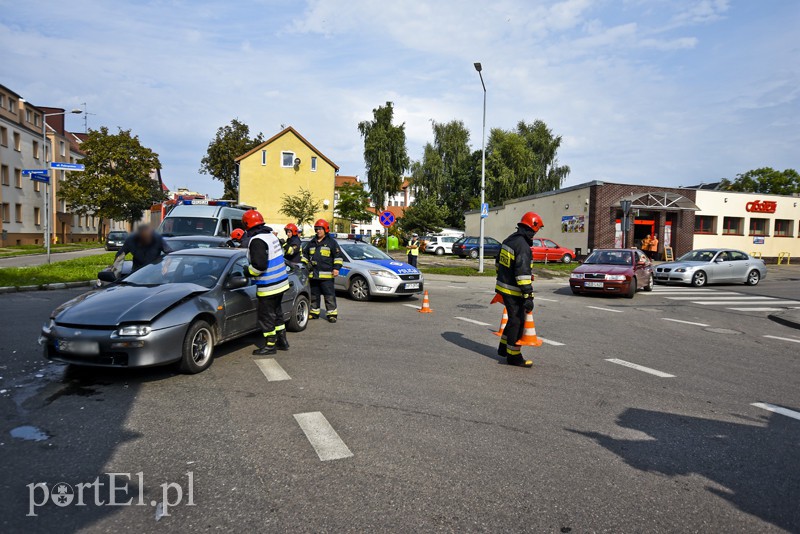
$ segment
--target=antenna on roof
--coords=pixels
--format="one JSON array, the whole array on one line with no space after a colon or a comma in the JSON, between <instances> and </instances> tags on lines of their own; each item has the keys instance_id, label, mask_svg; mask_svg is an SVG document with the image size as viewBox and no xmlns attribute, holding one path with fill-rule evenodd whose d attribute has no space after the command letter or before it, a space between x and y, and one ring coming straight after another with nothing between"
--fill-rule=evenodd
<instances>
[{"instance_id":1,"label":"antenna on roof","mask_svg":"<svg viewBox=\"0 0 800 534\"><path fill-rule=\"evenodd\" d=\"M88 134L88 116L91 115L97 115L93 113L89 113L87 110L87 103L85 102L80 105L83 106L84 130L84 134Z\"/></svg>"}]
</instances>

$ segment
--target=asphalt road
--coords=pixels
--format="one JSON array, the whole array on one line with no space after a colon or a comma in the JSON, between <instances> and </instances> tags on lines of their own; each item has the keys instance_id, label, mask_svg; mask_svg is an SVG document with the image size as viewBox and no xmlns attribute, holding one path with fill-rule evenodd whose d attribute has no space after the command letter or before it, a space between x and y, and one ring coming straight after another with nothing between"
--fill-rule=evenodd
<instances>
[{"instance_id":1,"label":"asphalt road","mask_svg":"<svg viewBox=\"0 0 800 534\"><path fill-rule=\"evenodd\" d=\"M218 347L215 364L201 375L185 376L163 369L109 371L71 368L41 360L35 338L50 310L79 290L0 295L0 459L0 530L7 532L149 532L158 530L317 531L436 530L570 532L800 532L800 334L767 320L768 312L729 310L735 306L697 304L706 294L660 289L632 300L573 296L563 281L537 282L536 329L546 344L523 351L536 362L532 370L505 366L495 355L501 307L489 304L493 280L482 278L427 277L434 314L418 314L420 299L358 303L340 298L340 321L333 325L317 320L302 334L290 334L291 350L259 365L250 354L252 338ZM86 490L85 506L46 504L29 513L29 484L106 482L111 473L142 473L142 506L96 506L91 488ZM157 508L165 483L181 484L185 498L157 522ZM28 425L46 434L42 442L13 438L10 431ZM140 486L135 474L129 488L136 504ZM780 280L767 280L758 289L767 295ZM721 286L714 291L744 293L744 286ZM190 478L191 473L193 506L186 504Z\"/></svg>"},{"instance_id":2,"label":"asphalt road","mask_svg":"<svg viewBox=\"0 0 800 534\"><path fill-rule=\"evenodd\" d=\"M47 263L47 259L46 254L31 254L29 255L17 256L5 258L0 258L0 268L13 267L24 267L41 265ZM93 249L87 249L70 252L65 252L51 253L51 263L83 257L102 254L108 252L103 248L95 248Z\"/></svg>"}]
</instances>

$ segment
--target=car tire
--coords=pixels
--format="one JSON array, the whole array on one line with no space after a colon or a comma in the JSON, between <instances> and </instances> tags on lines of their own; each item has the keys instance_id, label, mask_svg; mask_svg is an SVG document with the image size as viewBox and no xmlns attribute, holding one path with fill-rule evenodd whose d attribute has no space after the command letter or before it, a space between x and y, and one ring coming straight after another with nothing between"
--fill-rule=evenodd
<instances>
[{"instance_id":1,"label":"car tire","mask_svg":"<svg viewBox=\"0 0 800 534\"><path fill-rule=\"evenodd\" d=\"M561 261L562 263L567 264L571 263L573 258L571 257L573 256L567 253L562 256Z\"/></svg>"},{"instance_id":2,"label":"car tire","mask_svg":"<svg viewBox=\"0 0 800 534\"><path fill-rule=\"evenodd\" d=\"M630 284L629 283L629 288L626 294L625 293L625 298L632 299L634 298L636 293L637 287L637 278L633 277Z\"/></svg>"},{"instance_id":3,"label":"car tire","mask_svg":"<svg viewBox=\"0 0 800 534\"><path fill-rule=\"evenodd\" d=\"M691 281L691 285L695 287L702 287L706 285L707 281L707 274L703 271L697 271L693 276Z\"/></svg>"},{"instance_id":4,"label":"car tire","mask_svg":"<svg viewBox=\"0 0 800 534\"><path fill-rule=\"evenodd\" d=\"M445 252L443 248L441 247L439 247L435 249L435 254L438 256L444 255Z\"/></svg>"},{"instance_id":5,"label":"car tire","mask_svg":"<svg viewBox=\"0 0 800 534\"><path fill-rule=\"evenodd\" d=\"M301 332L305 330L308 324L310 308L309 299L304 295L299 295L294 301L290 317L286 327L290 332Z\"/></svg>"},{"instance_id":6,"label":"car tire","mask_svg":"<svg viewBox=\"0 0 800 534\"><path fill-rule=\"evenodd\" d=\"M182 356L179 367L181 372L188 374L196 374L202 372L210 366L213 360L214 340L213 330L210 324L203 320L197 320L190 325L187 331L182 347Z\"/></svg>"},{"instance_id":7,"label":"car tire","mask_svg":"<svg viewBox=\"0 0 800 534\"><path fill-rule=\"evenodd\" d=\"M469 253L469 257L472 259L476 259L479 257L479 253L478 249L471 249Z\"/></svg>"},{"instance_id":8,"label":"car tire","mask_svg":"<svg viewBox=\"0 0 800 534\"><path fill-rule=\"evenodd\" d=\"M361 301L368 301L370 298L369 282L363 276L355 276L351 278L348 290L349 295L352 300Z\"/></svg>"},{"instance_id":9,"label":"car tire","mask_svg":"<svg viewBox=\"0 0 800 534\"><path fill-rule=\"evenodd\" d=\"M757 285L760 281L760 273L758 270L754 269L749 272L746 282L747 285L753 286Z\"/></svg>"},{"instance_id":10,"label":"car tire","mask_svg":"<svg viewBox=\"0 0 800 534\"><path fill-rule=\"evenodd\" d=\"M581 295L582 293L580 291L573 288L571 289L574 296L575 295Z\"/></svg>"},{"instance_id":11,"label":"car tire","mask_svg":"<svg viewBox=\"0 0 800 534\"><path fill-rule=\"evenodd\" d=\"M654 277L652 273L649 276L649 280L647 285L643 288L644 291L648 291L648 292L652 291L655 283Z\"/></svg>"}]
</instances>

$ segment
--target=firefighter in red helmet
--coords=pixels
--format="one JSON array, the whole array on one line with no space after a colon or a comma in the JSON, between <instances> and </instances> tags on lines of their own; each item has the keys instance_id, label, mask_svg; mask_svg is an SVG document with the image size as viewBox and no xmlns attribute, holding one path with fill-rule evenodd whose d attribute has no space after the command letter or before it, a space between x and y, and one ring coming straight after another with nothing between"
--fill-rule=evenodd
<instances>
[{"instance_id":1,"label":"firefighter in red helmet","mask_svg":"<svg viewBox=\"0 0 800 534\"><path fill-rule=\"evenodd\" d=\"M324 296L327 320L331 323L336 323L338 315L334 284L334 280L343 264L343 257L338 242L329 234L329 225L327 221L319 218L314 225L315 237L304 246L302 262L309 267L309 278L311 290L311 302L310 319L318 319L321 313L320 304L320 297Z\"/></svg>"},{"instance_id":2,"label":"firefighter in red helmet","mask_svg":"<svg viewBox=\"0 0 800 534\"><path fill-rule=\"evenodd\" d=\"M239 228L235 228L230 234L230 239L224 244L228 247L233 248L239 248L245 235L244 229Z\"/></svg>"},{"instance_id":3,"label":"firefighter in red helmet","mask_svg":"<svg viewBox=\"0 0 800 534\"><path fill-rule=\"evenodd\" d=\"M532 361L524 359L521 354L521 346L517 344L523 335L526 316L534 307L531 275L532 265L532 253L531 249L533 237L544 225L540 216L533 212L526 212L517 225L517 231L503 241L501 250L497 258L497 276L495 290L502 298L508 314L508 321L504 329L498 349L498 355L506 358L509 365L532 367Z\"/></svg>"},{"instance_id":4,"label":"firefighter in red helmet","mask_svg":"<svg viewBox=\"0 0 800 534\"><path fill-rule=\"evenodd\" d=\"M290 223L285 226L286 239L283 245L284 249L284 255L286 262L294 265L299 264L302 260L302 243L299 236L299 229L295 224Z\"/></svg>"}]
</instances>

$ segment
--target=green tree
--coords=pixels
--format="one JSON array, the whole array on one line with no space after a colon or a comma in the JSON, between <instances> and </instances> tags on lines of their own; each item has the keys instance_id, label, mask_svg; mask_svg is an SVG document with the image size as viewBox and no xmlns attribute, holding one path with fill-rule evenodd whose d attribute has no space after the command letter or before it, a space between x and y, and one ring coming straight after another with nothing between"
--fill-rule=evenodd
<instances>
[{"instance_id":1,"label":"green tree","mask_svg":"<svg viewBox=\"0 0 800 534\"><path fill-rule=\"evenodd\" d=\"M404 210L403 217L399 219L399 223L400 227L403 231L411 233L416 232L422 235L439 232L445 224L448 214L448 208L440 203L434 198L430 196L416 197L414 204Z\"/></svg>"},{"instance_id":2,"label":"green tree","mask_svg":"<svg viewBox=\"0 0 800 534\"><path fill-rule=\"evenodd\" d=\"M215 179L221 181L224 186L224 198L231 199L238 199L238 170L235 159L263 142L263 134L259 133L254 137L250 137L250 126L234 118L229 125L218 128L214 139L209 142L206 154L201 161L200 173L211 175Z\"/></svg>"},{"instance_id":3,"label":"green tree","mask_svg":"<svg viewBox=\"0 0 800 534\"><path fill-rule=\"evenodd\" d=\"M760 169L751 170L737 176L733 181L723 179L720 184L720 188L725 190L758 193L787 195L796 194L800 194L800 175L795 169L787 169L782 172L769 167L759 168Z\"/></svg>"},{"instance_id":4,"label":"green tree","mask_svg":"<svg viewBox=\"0 0 800 534\"><path fill-rule=\"evenodd\" d=\"M151 178L151 172L162 167L157 154L149 148L142 146L137 136L131 134L131 130L120 130L115 134L110 133L108 127L102 127L98 130L89 130L87 139L80 146L85 155L81 161L85 166L85 171L66 173L66 179L59 185L58 196L68 204L73 212L79 215L90 215L133 223L141 218L144 211L150 209L152 205L165 199L160 182Z\"/></svg>"},{"instance_id":5,"label":"green tree","mask_svg":"<svg viewBox=\"0 0 800 534\"><path fill-rule=\"evenodd\" d=\"M376 207L383 207L387 194L393 194L401 190L403 179L403 173L409 168L410 162L407 151L406 145L405 124L393 125L393 102L387 102L385 106L380 106L373 110L373 120L359 122L358 127L359 131L364 140L364 158L371 199Z\"/></svg>"},{"instance_id":6,"label":"green tree","mask_svg":"<svg viewBox=\"0 0 800 534\"><path fill-rule=\"evenodd\" d=\"M554 136L552 131L542 120L535 120L532 124L528 124L524 121L520 121L517 125L517 133L524 139L527 146L535 158L531 175L527 178L529 194L533 194L559 189L570 172L570 167L565 165L559 165L557 153L562 141L562 136Z\"/></svg>"},{"instance_id":7,"label":"green tree","mask_svg":"<svg viewBox=\"0 0 800 534\"><path fill-rule=\"evenodd\" d=\"M283 195L280 213L295 220L299 226L314 223L316 213L320 211L321 205L320 201L314 199L312 193L306 189L300 188L299 192L295 195Z\"/></svg>"},{"instance_id":8,"label":"green tree","mask_svg":"<svg viewBox=\"0 0 800 534\"><path fill-rule=\"evenodd\" d=\"M337 216L343 219L357 223L365 223L370 221L374 216L373 212L368 211L370 199L369 193L365 191L361 184L346 184L338 189L339 197L335 211Z\"/></svg>"}]
</instances>

